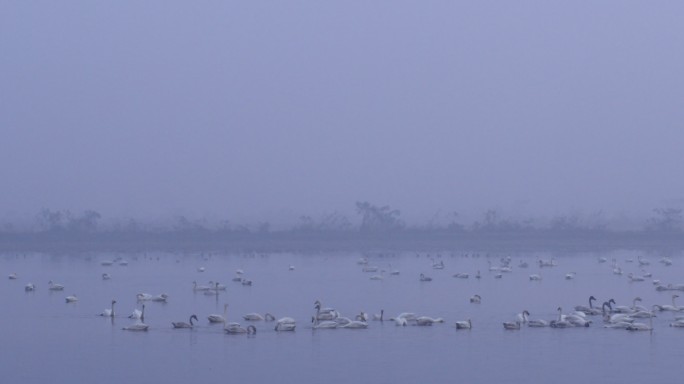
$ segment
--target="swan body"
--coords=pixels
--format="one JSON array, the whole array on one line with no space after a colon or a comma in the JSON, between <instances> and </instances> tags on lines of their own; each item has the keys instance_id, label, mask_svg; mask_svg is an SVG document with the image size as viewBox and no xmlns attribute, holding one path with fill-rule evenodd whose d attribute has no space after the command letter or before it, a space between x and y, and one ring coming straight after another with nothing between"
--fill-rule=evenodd
<instances>
[{"instance_id":1,"label":"swan body","mask_svg":"<svg viewBox=\"0 0 684 384\"><path fill-rule=\"evenodd\" d=\"M146 301L151 300L153 296L151 294L145 293L139 293L136 295L136 299L139 301Z\"/></svg>"},{"instance_id":2,"label":"swan body","mask_svg":"<svg viewBox=\"0 0 684 384\"><path fill-rule=\"evenodd\" d=\"M134 309L132 313L128 317L132 319L142 319L142 317L143 315L141 310L135 309Z\"/></svg>"},{"instance_id":3,"label":"swan body","mask_svg":"<svg viewBox=\"0 0 684 384\"><path fill-rule=\"evenodd\" d=\"M111 277L108 273L103 273L102 275L102 279L104 280L108 280L112 278Z\"/></svg>"},{"instance_id":4,"label":"swan body","mask_svg":"<svg viewBox=\"0 0 684 384\"><path fill-rule=\"evenodd\" d=\"M430 326L436 323L442 323L445 321L441 318L433 318L426 316L421 316L417 318L416 319L416 325L421 326Z\"/></svg>"},{"instance_id":5,"label":"swan body","mask_svg":"<svg viewBox=\"0 0 684 384\"><path fill-rule=\"evenodd\" d=\"M168 296L167 294L163 293L161 295L155 296L151 298L151 301L158 302L167 302Z\"/></svg>"},{"instance_id":6,"label":"swan body","mask_svg":"<svg viewBox=\"0 0 684 384\"><path fill-rule=\"evenodd\" d=\"M394 321L396 326L404 326L408 325L408 322L406 318L400 317L396 317L398 318L391 319Z\"/></svg>"},{"instance_id":7,"label":"swan body","mask_svg":"<svg viewBox=\"0 0 684 384\"><path fill-rule=\"evenodd\" d=\"M192 314L189 319L189 323L181 322L172 322L173 329L174 328L190 328L190 329L194 327L193 319L196 321L198 321L197 315Z\"/></svg>"},{"instance_id":8,"label":"swan body","mask_svg":"<svg viewBox=\"0 0 684 384\"><path fill-rule=\"evenodd\" d=\"M10 274L9 273L8 278L11 280L16 280L18 277L16 273L14 272Z\"/></svg>"},{"instance_id":9,"label":"swan body","mask_svg":"<svg viewBox=\"0 0 684 384\"><path fill-rule=\"evenodd\" d=\"M597 300L596 299L593 295L589 297L589 307L581 305L575 306L575 311L580 311L588 315L597 315L601 313L602 312L598 308L594 308L593 305L592 301L593 301Z\"/></svg>"},{"instance_id":10,"label":"swan body","mask_svg":"<svg viewBox=\"0 0 684 384\"><path fill-rule=\"evenodd\" d=\"M529 275L529 280L532 281L541 281L542 279L541 275L539 274L533 274Z\"/></svg>"},{"instance_id":11,"label":"swan body","mask_svg":"<svg viewBox=\"0 0 684 384\"><path fill-rule=\"evenodd\" d=\"M294 319L290 317L283 317L276 322L275 331L294 331L296 326L296 323Z\"/></svg>"},{"instance_id":12,"label":"swan body","mask_svg":"<svg viewBox=\"0 0 684 384\"><path fill-rule=\"evenodd\" d=\"M260 321L264 320L264 317L257 313L249 313L243 316L243 318L244 320L249 321Z\"/></svg>"},{"instance_id":13,"label":"swan body","mask_svg":"<svg viewBox=\"0 0 684 384\"><path fill-rule=\"evenodd\" d=\"M641 282L645 281L645 278L641 276L637 276L632 273L629 273L628 276L631 282Z\"/></svg>"},{"instance_id":14,"label":"swan body","mask_svg":"<svg viewBox=\"0 0 684 384\"><path fill-rule=\"evenodd\" d=\"M467 279L469 278L469 274L465 273L457 273L453 275L454 278Z\"/></svg>"},{"instance_id":15,"label":"swan body","mask_svg":"<svg viewBox=\"0 0 684 384\"><path fill-rule=\"evenodd\" d=\"M480 304L481 302L481 296L476 294L477 295L473 295L470 299L470 303Z\"/></svg>"},{"instance_id":16,"label":"swan body","mask_svg":"<svg viewBox=\"0 0 684 384\"><path fill-rule=\"evenodd\" d=\"M521 326L521 325L520 321L516 321L514 322L504 322L503 325L504 329L509 330L520 330Z\"/></svg>"},{"instance_id":17,"label":"swan body","mask_svg":"<svg viewBox=\"0 0 684 384\"><path fill-rule=\"evenodd\" d=\"M66 303L73 303L78 301L78 298L74 295L70 295L72 296L67 296L65 299Z\"/></svg>"},{"instance_id":18,"label":"swan body","mask_svg":"<svg viewBox=\"0 0 684 384\"><path fill-rule=\"evenodd\" d=\"M212 314L207 317L208 321L211 323L225 323L226 321L226 316L228 305L229 304L224 304L224 310L223 315L216 314Z\"/></svg>"},{"instance_id":19,"label":"swan body","mask_svg":"<svg viewBox=\"0 0 684 384\"><path fill-rule=\"evenodd\" d=\"M325 321L317 322L317 320L314 324L313 328L316 329L334 329L338 327L338 323L334 321Z\"/></svg>"},{"instance_id":20,"label":"swan body","mask_svg":"<svg viewBox=\"0 0 684 384\"><path fill-rule=\"evenodd\" d=\"M141 322L139 322L126 327L122 328L123 330L132 331L147 331L149 327L148 325Z\"/></svg>"},{"instance_id":21,"label":"swan body","mask_svg":"<svg viewBox=\"0 0 684 384\"><path fill-rule=\"evenodd\" d=\"M378 266L366 266L362 268L363 273L364 272L377 272L379 268Z\"/></svg>"},{"instance_id":22,"label":"swan body","mask_svg":"<svg viewBox=\"0 0 684 384\"><path fill-rule=\"evenodd\" d=\"M235 323L233 324L232 324L228 327L224 329L225 333L230 334L256 334L256 328L254 325L250 325L246 328L241 327L239 324Z\"/></svg>"},{"instance_id":23,"label":"swan body","mask_svg":"<svg viewBox=\"0 0 684 384\"><path fill-rule=\"evenodd\" d=\"M652 317L649 317L649 324L641 323L633 323L629 325L626 329L630 331L652 331L653 329L652 321Z\"/></svg>"},{"instance_id":24,"label":"swan body","mask_svg":"<svg viewBox=\"0 0 684 384\"><path fill-rule=\"evenodd\" d=\"M420 276L419 280L422 282L427 282L432 281L432 278L424 275L425 274L421 273Z\"/></svg>"},{"instance_id":25,"label":"swan body","mask_svg":"<svg viewBox=\"0 0 684 384\"><path fill-rule=\"evenodd\" d=\"M212 287L204 285L198 285L196 281L193 281L193 291L208 291L213 288Z\"/></svg>"},{"instance_id":26,"label":"swan body","mask_svg":"<svg viewBox=\"0 0 684 384\"><path fill-rule=\"evenodd\" d=\"M116 304L116 300L112 300L111 303L111 308L107 309L106 309L98 316L109 317L114 317L115 313L114 312L114 305Z\"/></svg>"},{"instance_id":27,"label":"swan body","mask_svg":"<svg viewBox=\"0 0 684 384\"><path fill-rule=\"evenodd\" d=\"M362 321L350 321L350 322L344 325L340 325L339 328L358 329L365 329L369 326L366 322Z\"/></svg>"},{"instance_id":28,"label":"swan body","mask_svg":"<svg viewBox=\"0 0 684 384\"><path fill-rule=\"evenodd\" d=\"M49 290L56 291L60 291L64 290L64 286L63 285L54 283L51 279L48 283L49 287Z\"/></svg>"},{"instance_id":29,"label":"swan body","mask_svg":"<svg viewBox=\"0 0 684 384\"><path fill-rule=\"evenodd\" d=\"M576 274L576 272L570 272L565 275L565 279L567 280L571 280L575 278Z\"/></svg>"},{"instance_id":30,"label":"swan body","mask_svg":"<svg viewBox=\"0 0 684 384\"><path fill-rule=\"evenodd\" d=\"M679 295L675 294L676 295L672 295L672 305L654 305L654 309L661 311L672 311L676 312L684 310L684 307L680 307L676 305L675 300L675 299L679 297Z\"/></svg>"},{"instance_id":31,"label":"swan body","mask_svg":"<svg viewBox=\"0 0 684 384\"><path fill-rule=\"evenodd\" d=\"M528 318L530 315L529 311L525 310L518 314L517 315L517 321L523 324L527 323L528 319Z\"/></svg>"},{"instance_id":32,"label":"swan body","mask_svg":"<svg viewBox=\"0 0 684 384\"><path fill-rule=\"evenodd\" d=\"M374 280L378 281L380 280L384 280L384 277L381 275L374 275L370 277L370 280Z\"/></svg>"},{"instance_id":33,"label":"swan body","mask_svg":"<svg viewBox=\"0 0 684 384\"><path fill-rule=\"evenodd\" d=\"M671 323L670 322L670 327L684 327L684 320L676 320L675 322Z\"/></svg>"},{"instance_id":34,"label":"swan body","mask_svg":"<svg viewBox=\"0 0 684 384\"><path fill-rule=\"evenodd\" d=\"M32 283L28 283L24 288L26 292L31 292L35 290L35 285Z\"/></svg>"},{"instance_id":35,"label":"swan body","mask_svg":"<svg viewBox=\"0 0 684 384\"><path fill-rule=\"evenodd\" d=\"M456 329L470 329L472 328L472 324L471 319L466 320L468 321L459 321L455 322L455 325Z\"/></svg>"},{"instance_id":36,"label":"swan body","mask_svg":"<svg viewBox=\"0 0 684 384\"><path fill-rule=\"evenodd\" d=\"M550 324L548 322L542 319L531 319L533 320L528 320L528 324L527 322L528 327L546 327Z\"/></svg>"}]
</instances>

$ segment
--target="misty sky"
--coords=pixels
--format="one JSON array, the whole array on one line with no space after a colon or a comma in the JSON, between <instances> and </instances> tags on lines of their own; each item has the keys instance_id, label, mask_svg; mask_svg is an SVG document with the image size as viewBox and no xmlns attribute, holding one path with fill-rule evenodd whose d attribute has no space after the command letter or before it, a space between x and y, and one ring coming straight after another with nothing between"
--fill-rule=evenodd
<instances>
[{"instance_id":1,"label":"misty sky","mask_svg":"<svg viewBox=\"0 0 684 384\"><path fill-rule=\"evenodd\" d=\"M437 211L479 212L492 206L514 214L549 214L574 210L649 211L655 207L684 205L684 2L606 1L551 2L547 1L197 1L158 1L1 1L0 11L0 216L34 215L41 208L80 210L94 209L109 217L177 215L241 218L290 217L336 211L352 214L357 199L400 208L405 217L429 217Z\"/></svg>"}]
</instances>

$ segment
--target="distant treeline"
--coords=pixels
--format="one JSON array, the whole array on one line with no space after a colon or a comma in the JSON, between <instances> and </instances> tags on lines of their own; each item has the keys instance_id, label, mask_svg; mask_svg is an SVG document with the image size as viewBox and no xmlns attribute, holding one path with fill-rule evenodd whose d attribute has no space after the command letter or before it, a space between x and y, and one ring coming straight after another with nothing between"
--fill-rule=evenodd
<instances>
[{"instance_id":1,"label":"distant treeline","mask_svg":"<svg viewBox=\"0 0 684 384\"><path fill-rule=\"evenodd\" d=\"M0 231L0 250L37 251L58 249L75 250L192 249L289 251L394 249L399 250L424 249L568 249L663 248L684 249L684 231L682 227L682 210L677 208L657 208L640 229L620 230L612 228L596 214L586 218L576 215L559 216L543 223L530 219L517 220L503 217L497 210L491 209L483 213L481 219L470 223L460 222L458 213L454 212L423 225L410 225L403 221L399 210L364 202L356 202L356 225L346 216L336 212L319 217L301 216L297 224L287 228L273 229L269 222L261 222L254 225L234 224L227 220L211 224L205 219L194 220L180 215L171 222L154 225L133 219L103 224L103 218L98 212L90 210L77 214L62 210L43 209L35 216L34 224L27 228L18 228L12 223L5 223Z\"/></svg>"}]
</instances>

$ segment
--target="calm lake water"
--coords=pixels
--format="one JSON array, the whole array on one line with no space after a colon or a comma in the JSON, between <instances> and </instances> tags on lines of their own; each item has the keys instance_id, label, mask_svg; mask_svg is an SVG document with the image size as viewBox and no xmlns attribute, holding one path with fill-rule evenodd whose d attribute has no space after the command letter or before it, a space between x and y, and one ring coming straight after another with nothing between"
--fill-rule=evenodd
<instances>
[{"instance_id":1,"label":"calm lake water","mask_svg":"<svg viewBox=\"0 0 684 384\"><path fill-rule=\"evenodd\" d=\"M43 254L3 254L0 258L0 306L4 312L0 319L0 370L4 383L29 383L214 382L251 382L346 383L351 382L499 383L522 382L555 383L600 382L604 383L675 382L682 372L684 329L668 327L675 314L662 311L654 320L654 332L633 332L604 328L600 316L591 317L594 322L590 328L504 330L501 322L514 320L517 313L527 308L532 318L555 319L559 305L565 314L594 295L601 302L613 297L618 305L630 305L634 297L641 296L643 306L671 303L672 292L656 292L652 278L666 283L684 283L684 259L679 255L668 255L674 262L670 267L658 262L663 255L624 251L607 253L562 254L536 253L476 255L463 252L431 254L435 261L443 261L444 269L434 269L428 253L366 254L370 265L386 270L383 281L369 279L374 273L363 272L358 253L288 254L97 254L72 256ZM390 321L369 321L368 329L313 330L311 324L315 299L351 318L362 310L373 315L384 309L386 319L405 311L447 320L429 327L397 327ZM133 322L126 317L138 306L136 293L169 294L168 303L146 302L146 320L149 332L129 332L121 329ZM209 325L207 315L223 312L223 303L229 304L228 320L257 326L257 335L226 335L220 325ZM274 322L245 322L241 316L249 312L271 313L278 317L290 316L297 320L296 332L274 332ZM210 279L228 286L218 297L193 291L192 281L205 285ZM488 270L488 261L497 266L502 256L511 256L513 271L498 279ZM186 321L193 312L201 319L195 329L172 330L171 321ZM96 316L108 307L112 298L117 300L115 319ZM254 284L247 287L231 280L239 268ZM643 274L642 268L654 275L643 282L630 282L627 273ZM455 330L454 321L472 319L473 330ZM557 267L540 268L536 260L554 257ZM102 260L126 259L128 266L102 266ZM625 272L623 276L613 275L611 261L614 257ZM48 291L49 279L67 287L61 292ZM468 299L475 294L482 296L482 304L471 304ZM639 267L637 256L648 258L651 265ZM451 277L458 271L471 274L467 280ZM74 293L80 301L66 304L65 297ZM431 282L419 282L420 272L434 278ZM528 275L541 272L542 281L530 281ZM36 284L35 292L25 292L24 287L29 282ZM519 259L529 262L529 269L518 268ZM563 278L568 272L577 272L573 280ZM111 275L111 280L102 280L102 272ZM387 272L395 269L401 272L395 276ZM17 280L7 279L15 271ZM473 278L479 269L482 279ZM609 260L599 264L599 257Z\"/></svg>"}]
</instances>

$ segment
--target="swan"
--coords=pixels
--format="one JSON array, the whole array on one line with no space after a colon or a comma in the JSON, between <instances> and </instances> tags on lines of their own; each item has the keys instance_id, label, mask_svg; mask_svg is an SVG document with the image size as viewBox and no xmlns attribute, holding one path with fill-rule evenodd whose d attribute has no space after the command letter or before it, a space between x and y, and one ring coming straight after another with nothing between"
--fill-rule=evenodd
<instances>
[{"instance_id":1,"label":"swan","mask_svg":"<svg viewBox=\"0 0 684 384\"><path fill-rule=\"evenodd\" d=\"M416 325L421 326L430 326L434 324L435 323L442 323L445 321L441 318L433 318L426 316L421 316L417 318L416 319Z\"/></svg>"},{"instance_id":2,"label":"swan","mask_svg":"<svg viewBox=\"0 0 684 384\"><path fill-rule=\"evenodd\" d=\"M134 309L132 313L128 317L128 318L135 319L140 319L144 321L143 314L142 310Z\"/></svg>"},{"instance_id":3,"label":"swan","mask_svg":"<svg viewBox=\"0 0 684 384\"><path fill-rule=\"evenodd\" d=\"M324 321L319 321L314 316L312 319L313 325L313 329L334 329L338 327L338 323L335 321L328 320Z\"/></svg>"},{"instance_id":4,"label":"swan","mask_svg":"<svg viewBox=\"0 0 684 384\"><path fill-rule=\"evenodd\" d=\"M672 296L672 305L666 305L668 304L662 305L655 305L653 306L655 310L662 311L674 311L676 312L684 310L684 307L678 307L675 303L675 299L679 297L679 295L675 294L673 295Z\"/></svg>"},{"instance_id":5,"label":"swan","mask_svg":"<svg viewBox=\"0 0 684 384\"><path fill-rule=\"evenodd\" d=\"M516 321L514 322L504 322L503 325L504 329L509 330L520 330L521 326L521 325L520 321Z\"/></svg>"},{"instance_id":6,"label":"swan","mask_svg":"<svg viewBox=\"0 0 684 384\"><path fill-rule=\"evenodd\" d=\"M102 261L101 264L103 266L111 266L113 265L113 261L105 260L106 261Z\"/></svg>"},{"instance_id":7,"label":"swan","mask_svg":"<svg viewBox=\"0 0 684 384\"><path fill-rule=\"evenodd\" d=\"M576 272L570 272L565 275L565 279L567 280L571 280L575 278L576 274Z\"/></svg>"},{"instance_id":8,"label":"swan","mask_svg":"<svg viewBox=\"0 0 684 384\"><path fill-rule=\"evenodd\" d=\"M368 314L363 311L361 311L360 314L355 317L356 320L359 321L366 322L370 319L369 318Z\"/></svg>"},{"instance_id":9,"label":"swan","mask_svg":"<svg viewBox=\"0 0 684 384\"><path fill-rule=\"evenodd\" d=\"M396 318L390 319L394 321L396 326L404 326L408 325L408 322L406 318L402 317L398 317Z\"/></svg>"},{"instance_id":10,"label":"swan","mask_svg":"<svg viewBox=\"0 0 684 384\"><path fill-rule=\"evenodd\" d=\"M422 282L427 282L432 281L432 278L424 275L422 272L420 275L420 279L418 279Z\"/></svg>"},{"instance_id":11,"label":"swan","mask_svg":"<svg viewBox=\"0 0 684 384\"><path fill-rule=\"evenodd\" d=\"M381 309L380 314L374 314L372 320L376 321L380 321L383 322L384 310Z\"/></svg>"},{"instance_id":12,"label":"swan","mask_svg":"<svg viewBox=\"0 0 684 384\"><path fill-rule=\"evenodd\" d=\"M223 315L216 314L212 314L207 317L208 321L211 323L225 323L226 321L226 316L228 305L229 304L224 304L224 310Z\"/></svg>"},{"instance_id":13,"label":"swan","mask_svg":"<svg viewBox=\"0 0 684 384\"><path fill-rule=\"evenodd\" d=\"M113 317L115 316L114 309L114 305L116 304L116 300L112 300L111 303L111 307L110 309L106 309L98 316L109 317Z\"/></svg>"},{"instance_id":14,"label":"swan","mask_svg":"<svg viewBox=\"0 0 684 384\"><path fill-rule=\"evenodd\" d=\"M51 279L48 283L49 285L49 290L56 291L61 291L65 288L64 287L63 285L54 283Z\"/></svg>"},{"instance_id":15,"label":"swan","mask_svg":"<svg viewBox=\"0 0 684 384\"><path fill-rule=\"evenodd\" d=\"M155 296L151 298L151 301L158 302L167 302L168 296L167 294L163 293L161 295Z\"/></svg>"},{"instance_id":16,"label":"swan","mask_svg":"<svg viewBox=\"0 0 684 384\"><path fill-rule=\"evenodd\" d=\"M435 269L444 269L444 264L442 260L441 260L437 263L438 262L433 263L432 268Z\"/></svg>"},{"instance_id":17,"label":"swan","mask_svg":"<svg viewBox=\"0 0 684 384\"><path fill-rule=\"evenodd\" d=\"M465 273L457 273L453 275L454 278L467 279L469 278L469 274Z\"/></svg>"},{"instance_id":18,"label":"swan","mask_svg":"<svg viewBox=\"0 0 684 384\"><path fill-rule=\"evenodd\" d=\"M314 308L317 310L316 315L316 320L333 320L338 317L339 317L339 312L332 308L322 308L321 302L317 300L315 303Z\"/></svg>"},{"instance_id":19,"label":"swan","mask_svg":"<svg viewBox=\"0 0 684 384\"><path fill-rule=\"evenodd\" d=\"M275 328L275 331L279 332L282 331L295 331L296 324L294 320L294 319L287 317L281 319L277 321Z\"/></svg>"},{"instance_id":20,"label":"swan","mask_svg":"<svg viewBox=\"0 0 684 384\"><path fill-rule=\"evenodd\" d=\"M145 293L139 293L136 295L136 299L139 301L144 301L151 300L153 296L151 294Z\"/></svg>"},{"instance_id":21,"label":"swan","mask_svg":"<svg viewBox=\"0 0 684 384\"><path fill-rule=\"evenodd\" d=\"M641 282L645 281L645 278L640 276L636 276L632 273L629 273L628 276L631 282Z\"/></svg>"},{"instance_id":22,"label":"swan","mask_svg":"<svg viewBox=\"0 0 684 384\"><path fill-rule=\"evenodd\" d=\"M104 273L101 275L103 280L107 280L111 279L111 277L108 273Z\"/></svg>"},{"instance_id":23,"label":"swan","mask_svg":"<svg viewBox=\"0 0 684 384\"><path fill-rule=\"evenodd\" d=\"M563 308L559 307L557 309L559 313L558 314L558 320L554 320L550 322L550 326L554 328L566 328L574 325L569 322L569 321L563 319L564 316L562 314L562 309Z\"/></svg>"},{"instance_id":24,"label":"swan","mask_svg":"<svg viewBox=\"0 0 684 384\"><path fill-rule=\"evenodd\" d=\"M637 259L640 266L650 265L650 261L646 259L642 259L639 255Z\"/></svg>"},{"instance_id":25,"label":"swan","mask_svg":"<svg viewBox=\"0 0 684 384\"><path fill-rule=\"evenodd\" d=\"M527 323L528 327L546 327L550 324L545 320L541 319L532 319L527 321L529 322Z\"/></svg>"},{"instance_id":26,"label":"swan","mask_svg":"<svg viewBox=\"0 0 684 384\"><path fill-rule=\"evenodd\" d=\"M198 321L198 317L194 314L192 315L191 315L189 319L189 323L181 322L172 322L173 328L193 328L194 326L193 320Z\"/></svg>"},{"instance_id":27,"label":"swan","mask_svg":"<svg viewBox=\"0 0 684 384\"><path fill-rule=\"evenodd\" d=\"M77 299L76 295L70 295L72 296L67 296L65 299L66 303L73 303L78 301L78 297Z\"/></svg>"},{"instance_id":28,"label":"swan","mask_svg":"<svg viewBox=\"0 0 684 384\"><path fill-rule=\"evenodd\" d=\"M672 261L671 259L667 257L664 257L660 259L659 262L663 263L665 266L669 266L672 265Z\"/></svg>"},{"instance_id":29,"label":"swan","mask_svg":"<svg viewBox=\"0 0 684 384\"><path fill-rule=\"evenodd\" d=\"M362 268L363 273L364 272L377 272L379 268L378 266L366 266Z\"/></svg>"},{"instance_id":30,"label":"swan","mask_svg":"<svg viewBox=\"0 0 684 384\"><path fill-rule=\"evenodd\" d=\"M289 271L294 271L295 269L296 268L292 265L289 265Z\"/></svg>"},{"instance_id":31,"label":"swan","mask_svg":"<svg viewBox=\"0 0 684 384\"><path fill-rule=\"evenodd\" d=\"M210 286L202 285L198 285L196 281L193 281L193 291L207 291L211 289L211 287Z\"/></svg>"},{"instance_id":32,"label":"swan","mask_svg":"<svg viewBox=\"0 0 684 384\"><path fill-rule=\"evenodd\" d=\"M205 271L205 267L198 267L197 270L197 272L203 272Z\"/></svg>"},{"instance_id":33,"label":"swan","mask_svg":"<svg viewBox=\"0 0 684 384\"><path fill-rule=\"evenodd\" d=\"M16 280L18 277L16 273L17 272L14 272L10 274L9 273L8 278L11 280Z\"/></svg>"},{"instance_id":34,"label":"swan","mask_svg":"<svg viewBox=\"0 0 684 384\"><path fill-rule=\"evenodd\" d=\"M244 320L249 321L260 321L264 320L264 317L257 313L249 313L243 316L243 318Z\"/></svg>"},{"instance_id":35,"label":"swan","mask_svg":"<svg viewBox=\"0 0 684 384\"><path fill-rule=\"evenodd\" d=\"M528 268L529 264L525 261L521 260L520 259L518 267L521 268Z\"/></svg>"},{"instance_id":36,"label":"swan","mask_svg":"<svg viewBox=\"0 0 684 384\"><path fill-rule=\"evenodd\" d=\"M381 275L374 275L369 278L371 280L379 281L380 280L384 280L384 277Z\"/></svg>"},{"instance_id":37,"label":"swan","mask_svg":"<svg viewBox=\"0 0 684 384\"><path fill-rule=\"evenodd\" d=\"M350 321L350 322L344 325L340 325L337 327L341 328L358 329L365 329L369 326L366 322L362 321Z\"/></svg>"},{"instance_id":38,"label":"swan","mask_svg":"<svg viewBox=\"0 0 684 384\"><path fill-rule=\"evenodd\" d=\"M611 308L612 312L615 313L629 313L633 312L632 307L622 305L620 306L616 306ZM609 302L615 303L614 299L610 299ZM636 301L633 301L633 306L635 302Z\"/></svg>"},{"instance_id":39,"label":"swan","mask_svg":"<svg viewBox=\"0 0 684 384\"><path fill-rule=\"evenodd\" d=\"M137 322L133 324L126 327L122 328L123 330L132 331L147 331L149 327L148 325L143 323L142 320L138 320ZM144 319L145 305L143 305L142 308L142 312L141 319Z\"/></svg>"},{"instance_id":40,"label":"swan","mask_svg":"<svg viewBox=\"0 0 684 384\"><path fill-rule=\"evenodd\" d=\"M523 324L527 323L528 319L528 318L530 315L529 311L525 310L524 309L521 313L517 314L517 321L518 321Z\"/></svg>"},{"instance_id":41,"label":"swan","mask_svg":"<svg viewBox=\"0 0 684 384\"><path fill-rule=\"evenodd\" d=\"M276 320L274 316L273 315L269 313L265 313L264 316L264 321L274 321Z\"/></svg>"},{"instance_id":42,"label":"swan","mask_svg":"<svg viewBox=\"0 0 684 384\"><path fill-rule=\"evenodd\" d=\"M477 294L474 294L470 299L470 303L480 304L481 302L481 296Z\"/></svg>"},{"instance_id":43,"label":"swan","mask_svg":"<svg viewBox=\"0 0 684 384\"><path fill-rule=\"evenodd\" d=\"M481 279L481 274L479 270L478 270L475 277L477 278L475 279Z\"/></svg>"},{"instance_id":44,"label":"swan","mask_svg":"<svg viewBox=\"0 0 684 384\"><path fill-rule=\"evenodd\" d=\"M597 315L601 313L601 312L598 308L594 308L593 305L592 301L596 301L596 299L592 294L589 298L589 307L581 305L575 306L575 311L579 311L583 312L588 315Z\"/></svg>"},{"instance_id":45,"label":"swan","mask_svg":"<svg viewBox=\"0 0 684 384\"><path fill-rule=\"evenodd\" d=\"M542 278L541 274L533 274L529 275L529 280L532 281L541 281L542 279Z\"/></svg>"},{"instance_id":46,"label":"swan","mask_svg":"<svg viewBox=\"0 0 684 384\"><path fill-rule=\"evenodd\" d=\"M35 290L35 285L32 283L28 283L24 288L26 292L31 292Z\"/></svg>"},{"instance_id":47,"label":"swan","mask_svg":"<svg viewBox=\"0 0 684 384\"><path fill-rule=\"evenodd\" d=\"M684 320L676 320L675 322L671 323L670 322L670 327L684 327Z\"/></svg>"},{"instance_id":48,"label":"swan","mask_svg":"<svg viewBox=\"0 0 684 384\"><path fill-rule=\"evenodd\" d=\"M472 324L471 319L466 320L468 321L459 321L455 322L455 325L456 329L470 329L472 328Z\"/></svg>"},{"instance_id":49,"label":"swan","mask_svg":"<svg viewBox=\"0 0 684 384\"><path fill-rule=\"evenodd\" d=\"M250 325L246 328L241 327L238 323L234 323L229 326L225 328L224 329L225 333L230 334L256 334L256 328L254 325Z\"/></svg>"},{"instance_id":50,"label":"swan","mask_svg":"<svg viewBox=\"0 0 684 384\"><path fill-rule=\"evenodd\" d=\"M626 329L630 331L652 331L653 329L652 317L649 317L649 323L648 325L644 323L633 323L629 325Z\"/></svg>"},{"instance_id":51,"label":"swan","mask_svg":"<svg viewBox=\"0 0 684 384\"><path fill-rule=\"evenodd\" d=\"M252 281L248 279L243 278L241 284L244 286L252 286Z\"/></svg>"}]
</instances>

